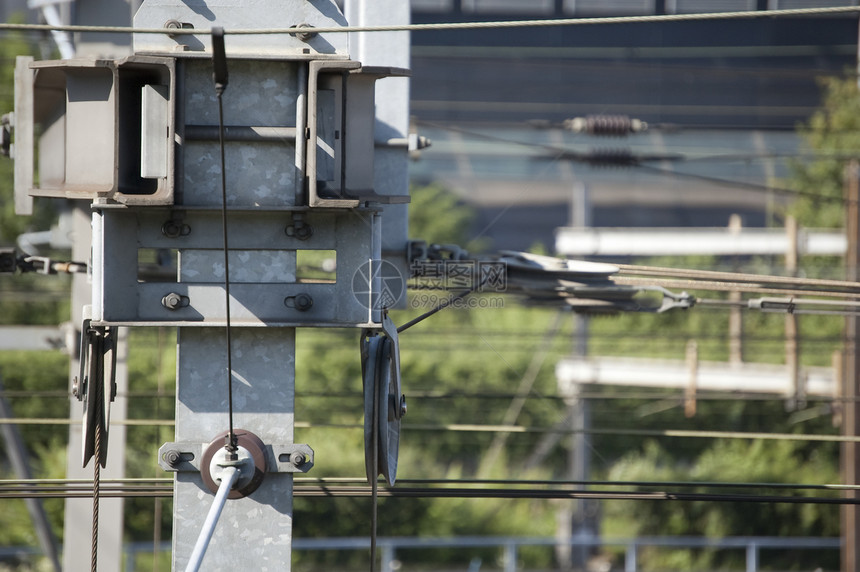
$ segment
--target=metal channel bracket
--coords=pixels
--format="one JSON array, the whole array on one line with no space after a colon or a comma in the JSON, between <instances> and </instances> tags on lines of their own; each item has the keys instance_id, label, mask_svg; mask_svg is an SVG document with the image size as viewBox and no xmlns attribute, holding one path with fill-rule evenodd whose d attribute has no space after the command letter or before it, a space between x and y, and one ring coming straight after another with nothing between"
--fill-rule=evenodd
<instances>
[{"instance_id":1,"label":"metal channel bracket","mask_svg":"<svg viewBox=\"0 0 860 572\"><path fill-rule=\"evenodd\" d=\"M314 466L314 451L308 444L266 444L265 448L267 472L276 473L306 473ZM210 446L210 443L180 442L167 442L159 448L158 461L163 470L173 472L200 472L200 462L206 449Z\"/></svg>"}]
</instances>

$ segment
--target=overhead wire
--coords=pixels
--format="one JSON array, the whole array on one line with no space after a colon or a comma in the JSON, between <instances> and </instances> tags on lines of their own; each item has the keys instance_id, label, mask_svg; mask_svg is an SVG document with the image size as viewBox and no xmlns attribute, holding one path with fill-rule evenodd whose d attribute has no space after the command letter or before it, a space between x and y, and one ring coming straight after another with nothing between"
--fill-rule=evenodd
<instances>
[{"instance_id":1,"label":"overhead wire","mask_svg":"<svg viewBox=\"0 0 860 572\"><path fill-rule=\"evenodd\" d=\"M337 33L464 30L551 27L586 26L613 24L629 24L767 18L801 16L822 16L860 13L860 6L838 6L788 9L736 11L700 13L578 18L509 20L505 21L480 21L391 25L314 27L314 33ZM0 30L31 31L56 31L102 33L123 33L181 35L210 35L211 31L206 29L138 28L123 26L91 26L0 23ZM225 30L225 34L246 35L268 35L275 34L296 35L304 32L300 28L267 28L237 29Z\"/></svg>"},{"instance_id":2,"label":"overhead wire","mask_svg":"<svg viewBox=\"0 0 860 572\"><path fill-rule=\"evenodd\" d=\"M444 25L412 25L408 27L365 27L318 29L317 32L360 32L409 30L497 28L527 26L545 26L630 23L652 21L687 21L691 20L785 16L791 15L859 12L860 8L852 7L842 7L831 9L808 9L769 11L763 14L729 13L620 18L605 18L564 20L507 22L459 23ZM660 492L643 495L639 493L627 493L567 491L547 491L545 495L536 493L540 498L629 498L659 500L723 500L761 502L850 502L843 499L824 499L768 496L708 495L689 495ZM513 498L521 493L504 489L486 490L476 494L474 489L448 489L442 493L420 488L384 490L379 493L385 496L395 496L410 497L427 495L450 496L495 496L499 498ZM365 496L368 492L367 487L360 487L335 493L323 488L298 488L295 496ZM168 33L164 30L147 30L83 27L52 27L72 31L125 31L137 33ZM290 30L235 30L227 32L236 34L279 33L290 33ZM688 436L707 434L712 435L727 435L727 432L676 432L672 436L680 436L684 433ZM804 436L809 437L819 437L811 440L844 440L835 436ZM112 496L110 489L105 488L101 496ZM758 438L777 438L770 434L759 434ZM48 27L29 27L25 29L47 29ZM127 425L132 423L146 420L128 420ZM189 33L207 33L200 29ZM509 432L513 428L507 427L501 431ZM680 175L676 171L665 174ZM0 24L0 29L11 29ZM464 426L460 426L462 430L469 430ZM174 34L182 31L172 30ZM535 491L523 491L530 494ZM163 420L167 424L172 422Z\"/></svg>"},{"instance_id":3,"label":"overhead wire","mask_svg":"<svg viewBox=\"0 0 860 572\"><path fill-rule=\"evenodd\" d=\"M811 504L860 504L860 499L833 496L755 494L744 494L720 492L687 492L671 491L570 489L574 483L559 483L532 481L515 482L507 481L451 481L415 480L407 483L425 486L399 487L380 487L376 494L381 497L398 498L481 498L516 499L577 499L732 502ZM36 498L87 498L94 493L85 486L56 484L48 486L34 483L20 484L0 481L0 498L13 499ZM293 497L357 498L368 497L374 494L369 485L349 485L351 479L328 480L322 479L314 482L300 481L293 485ZM168 483L134 484L117 483L106 487L101 495L107 498L166 497L172 496L173 482ZM719 489L746 488L746 483L637 483L633 481L616 482L606 481L585 483L590 486L621 486L691 488L713 487ZM826 485L750 484L750 488L786 490L820 490L826 492L839 491ZM507 485L502 487L494 486L451 486L455 484Z\"/></svg>"},{"instance_id":4,"label":"overhead wire","mask_svg":"<svg viewBox=\"0 0 860 572\"><path fill-rule=\"evenodd\" d=\"M667 154L647 156L638 156L634 154L624 155L627 160L623 163L612 163L625 167L639 169L652 174L678 178L684 178L750 190L779 194L787 196L806 197L849 205L852 201L844 197L751 182L728 179L656 167L647 162L685 162L692 159L683 154L677 153ZM598 165L600 158L590 153L578 151L555 145L515 139L420 119L417 123L427 125L444 130L464 134L472 137L500 143L512 144L547 151L547 156L536 156L532 158L554 161L571 160ZM860 157L860 150L856 153L844 155L846 159ZM702 161L701 156L691 160Z\"/></svg>"},{"instance_id":5,"label":"overhead wire","mask_svg":"<svg viewBox=\"0 0 860 572\"><path fill-rule=\"evenodd\" d=\"M521 433L525 434L544 433L611 435L637 437L658 437L710 439L714 438L811 442L860 442L860 436L849 436L818 434L729 431L662 429L642 429L578 428L560 428L552 426L541 427L516 425L450 423L440 423L432 424L412 423L401 430L408 431L478 433ZM333 428L342 429L363 429L363 423L342 423L294 421L295 429ZM66 425L71 423L68 419L58 418L44 418L35 420L30 418L0 418L0 424L21 424ZM175 425L174 420L136 420L138 425L146 426L155 425ZM128 424L118 419L117 425Z\"/></svg>"}]
</instances>

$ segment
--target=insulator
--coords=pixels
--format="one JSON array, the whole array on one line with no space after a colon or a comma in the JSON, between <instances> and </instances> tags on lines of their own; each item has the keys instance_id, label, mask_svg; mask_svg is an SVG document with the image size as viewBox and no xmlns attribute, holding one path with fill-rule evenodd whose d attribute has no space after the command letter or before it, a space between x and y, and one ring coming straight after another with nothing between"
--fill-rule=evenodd
<instances>
[{"instance_id":1,"label":"insulator","mask_svg":"<svg viewBox=\"0 0 860 572\"><path fill-rule=\"evenodd\" d=\"M637 164L637 159L629 149L621 148L615 149L593 149L589 151L585 158L588 163L595 166L631 166Z\"/></svg>"},{"instance_id":2,"label":"insulator","mask_svg":"<svg viewBox=\"0 0 860 572\"><path fill-rule=\"evenodd\" d=\"M643 131L647 129L647 123L637 119L632 119L628 116L624 115L589 115L585 117L581 117L565 120L564 124L565 128L575 132L601 136L613 136L620 137L625 136L631 133Z\"/></svg>"}]
</instances>

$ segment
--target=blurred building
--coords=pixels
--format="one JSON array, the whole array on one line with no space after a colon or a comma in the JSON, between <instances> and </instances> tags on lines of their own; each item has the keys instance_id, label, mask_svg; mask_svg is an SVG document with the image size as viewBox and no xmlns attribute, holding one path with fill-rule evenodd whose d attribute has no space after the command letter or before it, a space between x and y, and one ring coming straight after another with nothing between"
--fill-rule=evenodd
<instances>
[{"instance_id":1,"label":"blurred building","mask_svg":"<svg viewBox=\"0 0 860 572\"><path fill-rule=\"evenodd\" d=\"M820 78L856 70L858 30L857 14L702 21L413 32L412 39L412 113L418 131L434 141L412 165L414 182L442 181L481 210L476 230L493 239L495 248L527 248L537 240L551 248L553 228L570 223L573 192L586 190L592 207L590 222L596 226L725 226L731 213L741 213L745 226L762 226L774 222L777 207L787 199L779 194L691 178L658 174L654 169L675 170L711 178L775 186L788 175L787 158L803 151L795 130L821 102ZM413 0L413 23L625 16L810 8L857 5L854 0ZM563 129L564 120L592 114L623 114L648 122L650 130L624 139L586 136ZM558 147L575 150L627 148L636 153L668 157L648 164L652 169L594 167L559 156ZM689 160L668 160L677 153Z\"/></svg>"}]
</instances>

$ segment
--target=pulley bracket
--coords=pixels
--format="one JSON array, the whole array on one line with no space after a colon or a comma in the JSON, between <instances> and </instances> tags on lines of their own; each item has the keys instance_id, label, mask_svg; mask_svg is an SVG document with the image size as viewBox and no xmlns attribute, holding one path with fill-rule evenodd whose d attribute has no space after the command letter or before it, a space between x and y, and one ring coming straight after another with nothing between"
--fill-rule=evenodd
<instances>
[{"instance_id":1,"label":"pulley bracket","mask_svg":"<svg viewBox=\"0 0 860 572\"><path fill-rule=\"evenodd\" d=\"M406 401L402 391L397 328L386 314L382 322L382 330L363 330L361 338L361 352L364 398L365 467L368 481L372 483L381 473L389 487L395 483L398 458L401 421L406 412Z\"/></svg>"},{"instance_id":2,"label":"pulley bracket","mask_svg":"<svg viewBox=\"0 0 860 572\"><path fill-rule=\"evenodd\" d=\"M110 404L116 397L116 328L92 326L90 319L84 319L81 330L80 363L79 375L72 381L72 393L83 405L82 467L86 467L89 461L95 455L97 434L101 432L101 444L97 461L102 467L106 466L110 412Z\"/></svg>"}]
</instances>

